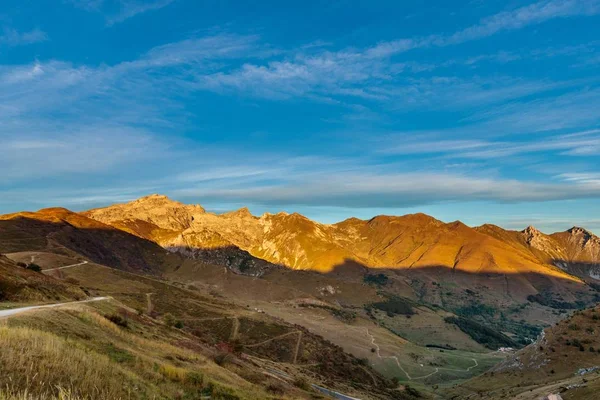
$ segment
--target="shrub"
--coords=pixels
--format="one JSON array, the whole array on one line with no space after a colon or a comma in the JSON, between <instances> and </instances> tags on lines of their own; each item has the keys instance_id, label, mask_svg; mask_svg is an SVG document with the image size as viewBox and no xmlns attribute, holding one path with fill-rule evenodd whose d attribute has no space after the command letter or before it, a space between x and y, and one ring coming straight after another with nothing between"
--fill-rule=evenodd
<instances>
[{"instance_id":1,"label":"shrub","mask_svg":"<svg viewBox=\"0 0 600 400\"><path fill-rule=\"evenodd\" d=\"M295 378L293 383L294 385L295 386L303 390L308 391L309 391L311 387L310 384L306 378L302 377L299 377Z\"/></svg>"},{"instance_id":2,"label":"shrub","mask_svg":"<svg viewBox=\"0 0 600 400\"><path fill-rule=\"evenodd\" d=\"M170 327L174 327L178 329L182 329L184 325L182 321L175 318L172 314L168 313L167 313L163 315L163 320L166 325Z\"/></svg>"},{"instance_id":3,"label":"shrub","mask_svg":"<svg viewBox=\"0 0 600 400\"><path fill-rule=\"evenodd\" d=\"M232 357L231 353L225 352L218 352L213 358L213 359L217 365L222 366L226 365L228 363L232 360L233 356Z\"/></svg>"},{"instance_id":4,"label":"shrub","mask_svg":"<svg viewBox=\"0 0 600 400\"><path fill-rule=\"evenodd\" d=\"M282 383L278 381L276 381L269 383L266 387L267 391L276 395L281 395L285 394L286 390L286 386Z\"/></svg>"},{"instance_id":5,"label":"shrub","mask_svg":"<svg viewBox=\"0 0 600 400\"><path fill-rule=\"evenodd\" d=\"M203 385L203 376L200 372L190 371L192 372L188 372L185 378L185 382L188 384L195 386L202 387Z\"/></svg>"},{"instance_id":6,"label":"shrub","mask_svg":"<svg viewBox=\"0 0 600 400\"><path fill-rule=\"evenodd\" d=\"M405 385L405 392L409 395L418 398L422 397L421 396L420 392L412 387L408 385Z\"/></svg>"},{"instance_id":7,"label":"shrub","mask_svg":"<svg viewBox=\"0 0 600 400\"><path fill-rule=\"evenodd\" d=\"M38 272L38 273L42 271L42 268L38 265L34 263L31 263L27 265L26 269L36 272Z\"/></svg>"},{"instance_id":8,"label":"shrub","mask_svg":"<svg viewBox=\"0 0 600 400\"><path fill-rule=\"evenodd\" d=\"M126 319L120 315L116 314L113 314L109 315L105 315L105 318L109 320L115 324L124 328L128 328L128 323L127 319Z\"/></svg>"}]
</instances>

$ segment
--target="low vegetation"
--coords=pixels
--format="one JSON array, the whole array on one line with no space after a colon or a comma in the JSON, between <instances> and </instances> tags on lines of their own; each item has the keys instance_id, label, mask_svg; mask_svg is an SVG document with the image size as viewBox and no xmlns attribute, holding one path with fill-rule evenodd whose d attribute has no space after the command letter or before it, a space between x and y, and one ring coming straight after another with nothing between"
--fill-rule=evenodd
<instances>
[{"instance_id":1,"label":"low vegetation","mask_svg":"<svg viewBox=\"0 0 600 400\"><path fill-rule=\"evenodd\" d=\"M472 320L462 317L445 317L445 322L455 325L472 338L479 343L490 349L495 350L501 347L519 347L518 343L507 336L497 331L480 324Z\"/></svg>"},{"instance_id":2,"label":"low vegetation","mask_svg":"<svg viewBox=\"0 0 600 400\"><path fill-rule=\"evenodd\" d=\"M392 317L396 315L401 315L410 316L415 314L413 307L413 303L406 299L396 296L392 296L385 301L373 303L368 308L374 308L386 312L388 316Z\"/></svg>"},{"instance_id":3,"label":"low vegetation","mask_svg":"<svg viewBox=\"0 0 600 400\"><path fill-rule=\"evenodd\" d=\"M529 295L527 298L528 301L537 303L551 308L558 309L581 309L585 307L586 303L582 301L571 302L567 302L562 300L555 299L550 293L543 292L533 295Z\"/></svg>"},{"instance_id":4,"label":"low vegetation","mask_svg":"<svg viewBox=\"0 0 600 400\"><path fill-rule=\"evenodd\" d=\"M365 275L363 279L365 283L374 285L379 286L384 286L388 284L389 278L384 274L380 273L378 274L369 274Z\"/></svg>"}]
</instances>

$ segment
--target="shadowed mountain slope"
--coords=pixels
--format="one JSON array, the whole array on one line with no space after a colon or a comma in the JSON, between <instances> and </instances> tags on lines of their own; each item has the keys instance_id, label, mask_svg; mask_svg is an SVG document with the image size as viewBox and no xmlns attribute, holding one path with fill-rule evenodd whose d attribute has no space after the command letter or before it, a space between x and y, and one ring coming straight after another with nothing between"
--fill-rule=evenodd
<instances>
[{"instance_id":1,"label":"shadowed mountain slope","mask_svg":"<svg viewBox=\"0 0 600 400\"><path fill-rule=\"evenodd\" d=\"M152 241L140 238L121 230L62 208L51 208L41 210L37 212L24 212L0 216L0 253L14 253L24 251L44 251L87 259L101 264L129 271L141 271L153 274L158 274L169 265L180 263L180 256L169 253Z\"/></svg>"}]
</instances>

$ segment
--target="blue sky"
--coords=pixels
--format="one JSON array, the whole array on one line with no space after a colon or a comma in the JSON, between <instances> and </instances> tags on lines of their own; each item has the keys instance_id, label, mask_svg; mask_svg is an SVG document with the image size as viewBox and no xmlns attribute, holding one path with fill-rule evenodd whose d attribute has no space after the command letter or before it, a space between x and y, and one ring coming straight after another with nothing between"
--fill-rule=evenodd
<instances>
[{"instance_id":1,"label":"blue sky","mask_svg":"<svg viewBox=\"0 0 600 400\"><path fill-rule=\"evenodd\" d=\"M298 211L325 223L350 217L426 212L445 221L461 220L473 226L487 222L518 230L532 224L547 232L581 225L600 233L600 0L486 1L342 1L262 2L170 0L3 0L0 11L0 213L60 205L79 211L157 192L219 212L247 205L254 212Z\"/></svg>"}]
</instances>

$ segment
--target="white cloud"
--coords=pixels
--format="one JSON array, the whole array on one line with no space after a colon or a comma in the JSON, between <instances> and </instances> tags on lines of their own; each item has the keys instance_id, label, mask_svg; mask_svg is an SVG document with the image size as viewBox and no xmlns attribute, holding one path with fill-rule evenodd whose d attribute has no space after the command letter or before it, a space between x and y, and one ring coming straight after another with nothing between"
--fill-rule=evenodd
<instances>
[{"instance_id":1,"label":"white cloud","mask_svg":"<svg viewBox=\"0 0 600 400\"><path fill-rule=\"evenodd\" d=\"M121 0L122 7L118 14L108 17L106 24L110 26L124 21L139 14L163 8L174 2L176 0L145 0L141 1L137 0Z\"/></svg>"},{"instance_id":2,"label":"white cloud","mask_svg":"<svg viewBox=\"0 0 600 400\"><path fill-rule=\"evenodd\" d=\"M91 12L102 12L106 9L110 9L106 13L106 23L108 27L122 22L137 15L151 11L158 10L167 6L176 0L68 0L68 2L81 9Z\"/></svg>"},{"instance_id":3,"label":"white cloud","mask_svg":"<svg viewBox=\"0 0 600 400\"><path fill-rule=\"evenodd\" d=\"M459 201L533 202L587 198L594 198L600 196L600 186L585 184L569 184L543 183L503 179L482 178L452 174L430 173L383 173L376 171L361 173L333 172L329 171L318 175L313 175L310 180L299 179L291 182L246 188L213 189L209 188L187 188L174 191L177 196L186 197L197 197L205 201L213 201L218 200L267 205L286 206L294 205L313 206L331 206L357 208L380 207L391 208Z\"/></svg>"},{"instance_id":4,"label":"white cloud","mask_svg":"<svg viewBox=\"0 0 600 400\"><path fill-rule=\"evenodd\" d=\"M448 158L457 158L488 159L513 156L523 154L530 154L544 152L554 152L562 155L581 156L600 155L600 130L591 130L582 132L549 136L543 135L529 137L527 141L516 141L500 140L494 141L472 140L447 140L439 137L435 139L415 133L407 135L396 135L391 137L383 143L380 152L386 154L406 155L411 154L443 154Z\"/></svg>"},{"instance_id":5,"label":"white cloud","mask_svg":"<svg viewBox=\"0 0 600 400\"><path fill-rule=\"evenodd\" d=\"M24 32L20 32L14 29L10 28L5 28L3 34L0 34L0 45L15 46L25 45L43 42L48 40L48 35L44 32L37 28L30 31Z\"/></svg>"},{"instance_id":6,"label":"white cloud","mask_svg":"<svg viewBox=\"0 0 600 400\"><path fill-rule=\"evenodd\" d=\"M491 36L499 32L519 29L531 25L542 23L551 19L578 16L588 16L600 14L600 0L543 0L530 5L521 7L510 11L505 11L483 19L477 24L447 36L441 35L435 35L419 38L401 39L393 41L383 42L368 50L366 54L372 57L387 57L417 48L432 47L438 47L454 45Z\"/></svg>"}]
</instances>

